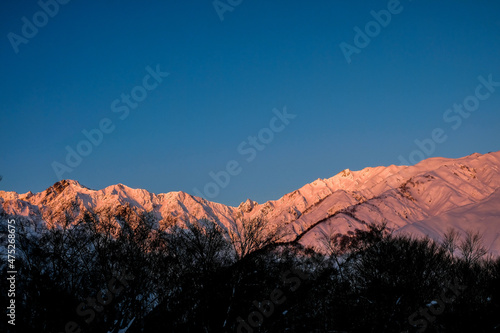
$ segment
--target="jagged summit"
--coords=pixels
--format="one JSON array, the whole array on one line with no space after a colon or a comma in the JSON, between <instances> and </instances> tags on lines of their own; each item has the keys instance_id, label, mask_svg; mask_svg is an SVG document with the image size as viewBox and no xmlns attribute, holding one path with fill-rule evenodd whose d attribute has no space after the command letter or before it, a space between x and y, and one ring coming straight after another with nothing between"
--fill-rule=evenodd
<instances>
[{"instance_id":1,"label":"jagged summit","mask_svg":"<svg viewBox=\"0 0 500 333\"><path fill-rule=\"evenodd\" d=\"M291 239L301 234L301 244L318 247L318 235L325 232L346 233L357 228L362 228L369 222L385 222L394 230L404 230L437 238L442 230L452 227L462 230L468 225L475 229L486 232L485 241L492 251L500 254L500 197L498 193L500 186L500 151L482 155L477 153L457 159L441 158L430 158L412 166L369 167L358 171L347 169L330 178L316 180L278 199L260 204L249 199L234 207L209 201L180 191L156 194L143 189L135 189L122 184L112 185L100 190L92 190L73 180L61 180L42 192L21 194L0 191L0 215L19 216L38 222L45 222L49 225L57 224L66 213L78 220L87 210L99 214L106 212L114 217L123 214L136 215L151 211L161 224L169 225L179 222L194 222L203 218L212 219L230 229L240 219L263 217L271 224L285 228Z\"/></svg>"},{"instance_id":2,"label":"jagged summit","mask_svg":"<svg viewBox=\"0 0 500 333\"><path fill-rule=\"evenodd\" d=\"M346 169L344 170L338 174L342 177L347 177L352 176L351 171L348 169Z\"/></svg>"},{"instance_id":3,"label":"jagged summit","mask_svg":"<svg viewBox=\"0 0 500 333\"><path fill-rule=\"evenodd\" d=\"M257 202L250 200L252 199L247 199L247 200L241 203L238 207L238 209L242 211L247 213L251 211L257 203Z\"/></svg>"},{"instance_id":4,"label":"jagged summit","mask_svg":"<svg viewBox=\"0 0 500 333\"><path fill-rule=\"evenodd\" d=\"M55 183L49 188L52 188L59 192L60 192L69 186L84 188L88 189L88 188L80 184L78 181L69 179L65 179Z\"/></svg>"}]
</instances>

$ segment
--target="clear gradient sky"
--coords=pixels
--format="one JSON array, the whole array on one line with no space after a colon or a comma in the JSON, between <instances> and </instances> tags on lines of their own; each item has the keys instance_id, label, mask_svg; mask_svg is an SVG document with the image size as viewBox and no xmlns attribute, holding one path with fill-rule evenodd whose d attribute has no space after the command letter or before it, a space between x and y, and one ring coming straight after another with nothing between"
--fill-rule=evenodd
<instances>
[{"instance_id":1,"label":"clear gradient sky","mask_svg":"<svg viewBox=\"0 0 500 333\"><path fill-rule=\"evenodd\" d=\"M207 199L235 206L249 197L259 202L277 198L318 178L328 178L346 168L357 170L369 166L402 164L399 155L407 159L418 148L414 141L429 139L434 129L441 128L448 140L437 144L429 156L461 157L476 152L483 153L500 150L500 87L479 104L474 112L460 123L443 119L446 110L474 95L481 76L500 83L500 1L402 0L386 26L372 32L369 44L352 55L349 64L339 45L344 42L354 46L355 26L364 31L366 24L375 19L369 12L387 9L389 1L280 1L245 0L222 14L223 22L211 1L72 1L60 6L54 17L36 13L42 10L36 1L4 0L0 2L0 103L1 121L0 190L40 192L59 180L53 168L54 161L65 165L67 146L73 149L86 138L82 132L98 128L104 118L105 128L113 127L81 162L61 178L74 179L91 188L98 189L118 183L158 193L181 190L192 194L213 180L208 173L226 169L228 161L237 161L239 173L230 177L229 184ZM122 94L141 93L148 68L170 73L156 81L151 77L146 78L147 96L132 109L120 100ZM269 140L269 122L284 108L296 117L285 126L275 121L274 128L282 129ZM26 40L12 43L12 33L23 39L23 16L32 23L34 14L40 26L36 34L25 27ZM249 137L260 133L268 141L260 151L240 153L250 148ZM220 0L224 4L238 4L238 0ZM489 92L482 87L482 96Z\"/></svg>"}]
</instances>

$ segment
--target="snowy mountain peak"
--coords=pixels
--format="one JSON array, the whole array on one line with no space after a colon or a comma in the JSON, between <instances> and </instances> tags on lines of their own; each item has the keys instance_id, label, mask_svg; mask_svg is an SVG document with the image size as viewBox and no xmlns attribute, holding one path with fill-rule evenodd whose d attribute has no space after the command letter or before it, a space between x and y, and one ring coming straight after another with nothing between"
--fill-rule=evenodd
<instances>
[{"instance_id":1,"label":"snowy mountain peak","mask_svg":"<svg viewBox=\"0 0 500 333\"><path fill-rule=\"evenodd\" d=\"M343 170L343 171L339 173L340 177L345 177L343 178L351 177L352 179L352 174L350 170L348 169L347 169Z\"/></svg>"},{"instance_id":2,"label":"snowy mountain peak","mask_svg":"<svg viewBox=\"0 0 500 333\"><path fill-rule=\"evenodd\" d=\"M67 187L70 186L78 188L87 188L79 183L78 181L69 179L65 179L55 183L52 187L53 188L62 190Z\"/></svg>"},{"instance_id":3,"label":"snowy mountain peak","mask_svg":"<svg viewBox=\"0 0 500 333\"><path fill-rule=\"evenodd\" d=\"M73 180L61 180L42 192L21 194L0 191L0 216L19 216L29 220L53 226L61 223L70 215L76 222L87 212L115 217L138 216L144 212L150 212L157 218L160 225L168 226L178 223L194 222L205 217L231 229L238 220L262 217L272 225L281 226L290 236L290 240L300 236L300 243L309 246L318 246L318 236L324 232L347 233L357 228L364 228L367 222L385 222L394 230L409 230L439 238L439 232L449 227L463 228L468 223L476 229L489 232L486 238L492 249L500 254L500 199L498 193L500 186L500 151L482 155L477 153L457 159L441 158L430 158L412 166L389 166L369 167L356 172L346 169L329 179L318 179L278 199L259 204L249 199L234 207L209 201L181 191L155 194L143 189L135 189L122 184L112 185L100 190L92 190ZM457 216L456 212L472 221L449 218ZM492 235L491 230L498 230Z\"/></svg>"},{"instance_id":4,"label":"snowy mountain peak","mask_svg":"<svg viewBox=\"0 0 500 333\"><path fill-rule=\"evenodd\" d=\"M241 203L238 207L238 209L246 213L250 212L254 207L254 206L258 204L250 199L247 199L247 200Z\"/></svg>"}]
</instances>

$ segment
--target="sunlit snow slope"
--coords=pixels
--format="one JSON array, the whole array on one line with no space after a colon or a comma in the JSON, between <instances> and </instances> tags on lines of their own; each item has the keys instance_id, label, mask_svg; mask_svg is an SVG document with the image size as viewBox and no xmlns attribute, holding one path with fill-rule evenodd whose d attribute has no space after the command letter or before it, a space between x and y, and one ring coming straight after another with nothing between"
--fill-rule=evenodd
<instances>
[{"instance_id":1,"label":"sunlit snow slope","mask_svg":"<svg viewBox=\"0 0 500 333\"><path fill-rule=\"evenodd\" d=\"M451 227L464 231L470 229L484 233L484 242L494 254L500 255L500 151L483 155L473 154L459 159L431 158L412 166L369 167L359 171L351 171L347 169L328 179L318 179L279 199L259 204L249 199L236 208L216 203L181 192L156 194L140 189L133 189L121 184L110 186L101 190L92 190L72 180L60 181L43 192L22 194L0 191L0 213L2 217L16 216L51 227L64 222L66 214L71 219L78 220L87 211L108 218L134 216L146 211L152 213L163 226L206 218L213 220L226 228L233 228L235 221L261 216L268 220L268 224L286 229L290 240L296 239L306 246L319 246L318 238L321 232L345 234L372 222L387 222L388 226L397 233L410 233L418 236L425 235L438 238Z\"/></svg>"}]
</instances>

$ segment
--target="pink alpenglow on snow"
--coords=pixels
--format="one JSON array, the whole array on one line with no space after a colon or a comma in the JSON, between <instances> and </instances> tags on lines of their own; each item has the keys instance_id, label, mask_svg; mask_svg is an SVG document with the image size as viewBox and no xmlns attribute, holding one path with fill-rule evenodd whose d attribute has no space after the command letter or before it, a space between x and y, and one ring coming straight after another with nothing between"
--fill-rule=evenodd
<instances>
[{"instance_id":1,"label":"pink alpenglow on snow","mask_svg":"<svg viewBox=\"0 0 500 333\"><path fill-rule=\"evenodd\" d=\"M482 155L476 153L459 159L439 158L430 158L412 166L390 166L368 167L359 171L345 170L328 179L318 179L276 200L272 200L259 204L249 199L236 207L213 202L182 192L174 192L155 194L142 189L134 189L121 184L115 185L99 190L92 190L73 180L60 181L42 192L34 194L30 192L23 194L0 191L0 213L24 218L35 222L52 226L63 221L65 211L69 211L76 221L87 211L98 212L105 210L114 213L126 210L131 214L149 211L158 218L160 225L174 221L184 223L206 218L216 221L226 228L233 228L238 220L261 216L266 219L271 227L280 227L286 230L288 240L298 239L303 245L321 248L319 238L324 231L345 234L358 228L365 228L366 223L387 222L388 227L396 233L408 233L419 236L427 235L438 240L448 229L453 228L460 232L471 230L482 233L484 245L493 255L500 255L500 151Z\"/></svg>"}]
</instances>

